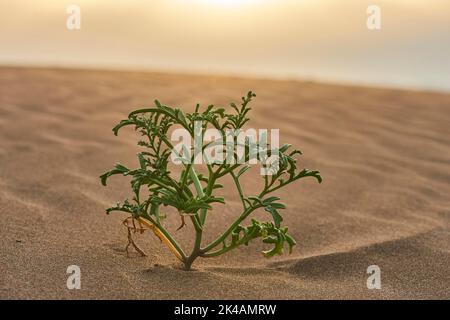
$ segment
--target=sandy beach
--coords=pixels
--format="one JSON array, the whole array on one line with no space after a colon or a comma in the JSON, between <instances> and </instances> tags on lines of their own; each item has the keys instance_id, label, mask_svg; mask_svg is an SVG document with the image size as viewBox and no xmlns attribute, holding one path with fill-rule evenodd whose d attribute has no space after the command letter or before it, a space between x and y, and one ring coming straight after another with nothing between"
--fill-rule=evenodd
<instances>
[{"instance_id":1,"label":"sandy beach","mask_svg":"<svg viewBox=\"0 0 450 320\"><path fill-rule=\"evenodd\" d=\"M2 67L0 75L0 299L390 299L450 299L450 94L333 85L308 82L158 73L24 68ZM137 138L132 129L126 129L116 138L110 129L134 109L152 105L155 97L165 104L193 111L196 103L226 105L231 101L238 101L249 89L257 93L249 123L254 128L280 128L281 142L289 142L304 152L298 165L321 171L324 181L321 185L308 178L277 193L287 205L283 220L298 243L293 253L266 260L260 253L266 246L259 241L214 259L197 259L192 272L181 271L179 263L150 231L135 239L149 256L126 256L127 233L121 222L126 216L119 213L105 214L106 207L131 195L127 178L111 178L108 188L101 186L99 176L117 162L136 167ZM233 188L225 188L223 194L229 201L209 214L205 241L211 240L223 230L239 212L240 204ZM191 247L194 230L191 225L177 232L178 217L168 217L167 226L186 247ZM81 290L68 290L66 269L70 264L81 267ZM381 270L382 289L370 291L366 285L369 265L378 265ZM243 182L246 192L257 191L255 182L250 176Z\"/></svg>"}]
</instances>

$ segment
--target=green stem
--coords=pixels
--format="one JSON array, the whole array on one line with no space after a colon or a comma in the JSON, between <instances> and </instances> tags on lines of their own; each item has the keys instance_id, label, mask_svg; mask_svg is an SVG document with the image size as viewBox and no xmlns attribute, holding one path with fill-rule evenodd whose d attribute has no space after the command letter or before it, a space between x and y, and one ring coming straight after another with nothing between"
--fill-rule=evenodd
<instances>
[{"instance_id":1,"label":"green stem","mask_svg":"<svg viewBox=\"0 0 450 320\"><path fill-rule=\"evenodd\" d=\"M230 244L230 246L222 248L222 249L214 251L215 252L205 253L201 254L201 257L205 258L209 258L216 257L225 253L236 247L237 246L231 246Z\"/></svg>"},{"instance_id":2,"label":"green stem","mask_svg":"<svg viewBox=\"0 0 450 320\"><path fill-rule=\"evenodd\" d=\"M229 167L220 173L218 174L218 178L222 177L231 171L232 171L239 167L240 166L242 165L240 164L236 164L234 165Z\"/></svg>"},{"instance_id":3,"label":"green stem","mask_svg":"<svg viewBox=\"0 0 450 320\"><path fill-rule=\"evenodd\" d=\"M205 193L204 195L203 189L201 185L201 183L197 175L193 166L192 166L188 169L190 170L189 173L194 184L196 190L199 197L204 197ZM200 223L203 225L205 223L206 217L206 213L207 209L203 209L201 210L200 219Z\"/></svg>"},{"instance_id":4,"label":"green stem","mask_svg":"<svg viewBox=\"0 0 450 320\"><path fill-rule=\"evenodd\" d=\"M195 259L199 256L200 252L201 243L202 237L202 225L206 218L206 209L202 209L200 218L196 215L190 217L194 225L196 233L196 236L193 250L190 256L186 258L185 263L185 269L190 270L192 264ZM199 197L204 197L204 193L199 179L193 167L194 166L190 166L189 173L194 184L196 190Z\"/></svg>"},{"instance_id":5,"label":"green stem","mask_svg":"<svg viewBox=\"0 0 450 320\"><path fill-rule=\"evenodd\" d=\"M190 169L192 165L190 162L186 167L185 165L185 172L183 176L182 175L181 189L184 189L185 186L187 181L188 174L190 174Z\"/></svg>"},{"instance_id":6,"label":"green stem","mask_svg":"<svg viewBox=\"0 0 450 320\"><path fill-rule=\"evenodd\" d=\"M201 185L201 183L197 175L193 166L190 166L189 171L189 173L193 182L198 195L201 197L205 196L204 195L203 189Z\"/></svg>"},{"instance_id":7,"label":"green stem","mask_svg":"<svg viewBox=\"0 0 450 320\"><path fill-rule=\"evenodd\" d=\"M235 222L220 236L215 240L205 247L200 250L200 252L204 254L218 245L222 243L237 226L244 220L255 210L263 206L257 205L247 208Z\"/></svg>"},{"instance_id":8,"label":"green stem","mask_svg":"<svg viewBox=\"0 0 450 320\"><path fill-rule=\"evenodd\" d=\"M193 222L196 229L196 236L193 250L191 254L188 258L186 263L186 268L189 269L192 263L198 256L200 252L201 243L202 237L202 230L197 228L201 227L200 226L196 216L191 216L192 222Z\"/></svg>"},{"instance_id":9,"label":"green stem","mask_svg":"<svg viewBox=\"0 0 450 320\"><path fill-rule=\"evenodd\" d=\"M240 184L239 179L234 173L232 170L230 173L234 181L240 196L241 201L243 205L244 211L246 208L245 198Z\"/></svg>"},{"instance_id":10,"label":"green stem","mask_svg":"<svg viewBox=\"0 0 450 320\"><path fill-rule=\"evenodd\" d=\"M201 254L201 257L207 258L214 257L221 255L243 244L247 243L254 238L255 232L252 232L244 237L234 244L230 244L229 246L224 246L222 249L214 251L209 253L205 253Z\"/></svg>"}]
</instances>

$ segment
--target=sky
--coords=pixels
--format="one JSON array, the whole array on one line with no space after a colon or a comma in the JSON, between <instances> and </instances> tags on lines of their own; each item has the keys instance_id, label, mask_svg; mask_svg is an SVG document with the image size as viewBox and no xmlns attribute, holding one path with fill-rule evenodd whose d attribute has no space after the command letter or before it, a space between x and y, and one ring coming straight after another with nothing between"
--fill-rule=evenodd
<instances>
[{"instance_id":1,"label":"sky","mask_svg":"<svg viewBox=\"0 0 450 320\"><path fill-rule=\"evenodd\" d=\"M450 91L450 0L189 0L0 0L0 65L23 65L145 70L204 73L280 78L294 78L318 81ZM66 24L69 15L65 9L71 4L78 5L81 11L81 29L68 31ZM366 23L368 18L367 7L374 4L381 8L381 30L369 30Z\"/></svg>"}]
</instances>

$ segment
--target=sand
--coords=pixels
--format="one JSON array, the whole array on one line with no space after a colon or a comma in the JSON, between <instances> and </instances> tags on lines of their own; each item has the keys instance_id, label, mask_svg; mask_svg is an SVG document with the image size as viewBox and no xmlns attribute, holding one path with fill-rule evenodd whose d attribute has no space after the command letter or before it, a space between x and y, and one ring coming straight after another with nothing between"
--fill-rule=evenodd
<instances>
[{"instance_id":1,"label":"sand","mask_svg":"<svg viewBox=\"0 0 450 320\"><path fill-rule=\"evenodd\" d=\"M0 68L0 298L43 299L210 299L409 299L450 298L450 95L446 94L319 84L311 82L262 80L152 73L12 68ZM304 152L299 165L320 170L325 180L321 186L312 180L304 180L277 193L288 206L284 213L285 223L299 243L293 253L267 260L259 252L266 247L259 241L215 259L196 260L193 272L182 271L175 259L149 231L136 239L149 256L125 256L126 230L120 223L126 216L117 213L107 216L104 211L109 205L130 195L128 179L112 178L108 188L101 187L98 176L118 161L129 166L136 166L136 137L130 128L116 138L110 129L135 108L151 105L155 98L169 105L181 105L186 110L192 110L196 102L222 104L238 99L250 88L257 93L250 125L256 128L280 128L282 142L289 142ZM241 208L234 188L222 192L230 201L209 215L205 242L220 233ZM70 264L81 267L81 290L68 290L66 269ZM369 290L366 285L367 269L372 264L381 268L381 290ZM192 244L193 228L189 226L175 233L178 240L187 247ZM257 192L259 177L248 177L243 182L248 193ZM179 225L178 217L168 218L168 226L172 231ZM259 217L270 219L265 213L258 213Z\"/></svg>"}]
</instances>

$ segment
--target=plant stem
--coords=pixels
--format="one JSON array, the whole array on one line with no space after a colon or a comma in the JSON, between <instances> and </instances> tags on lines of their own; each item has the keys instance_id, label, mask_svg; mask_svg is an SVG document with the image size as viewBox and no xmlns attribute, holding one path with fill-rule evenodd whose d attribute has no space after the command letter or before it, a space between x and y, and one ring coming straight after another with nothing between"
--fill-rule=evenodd
<instances>
[{"instance_id":1,"label":"plant stem","mask_svg":"<svg viewBox=\"0 0 450 320\"><path fill-rule=\"evenodd\" d=\"M214 251L215 252L205 253L201 254L201 257L206 258L210 258L218 256L223 254L235 248L237 246L231 246L230 244L230 246L222 248L222 249Z\"/></svg>"},{"instance_id":2,"label":"plant stem","mask_svg":"<svg viewBox=\"0 0 450 320\"><path fill-rule=\"evenodd\" d=\"M189 168L189 173L193 182L198 195L198 196L203 197L204 195L203 189L201 185L200 181L197 175L193 166L191 165Z\"/></svg>"},{"instance_id":3,"label":"plant stem","mask_svg":"<svg viewBox=\"0 0 450 320\"><path fill-rule=\"evenodd\" d=\"M255 210L263 206L259 205L256 205L246 209L241 215L224 233L211 243L205 247L200 250L200 252L204 254L210 250L214 248L225 240L228 235L244 220Z\"/></svg>"},{"instance_id":4,"label":"plant stem","mask_svg":"<svg viewBox=\"0 0 450 320\"><path fill-rule=\"evenodd\" d=\"M204 195L205 195L199 179L197 175L193 166L190 166L189 171L190 176L193 181L195 188L199 197L204 197ZM200 219L200 223L203 225L205 221L206 217L206 209L202 209L201 212Z\"/></svg>"},{"instance_id":5,"label":"plant stem","mask_svg":"<svg viewBox=\"0 0 450 320\"><path fill-rule=\"evenodd\" d=\"M202 237L202 226L206 218L206 209L202 209L200 217L196 216L191 216L191 219L194 225L196 233L196 236L193 250L190 256L184 262L186 270L190 270L192 264L195 259L199 256L200 252L201 243ZM193 167L194 166L190 166L189 173L194 184L196 190L199 197L204 197L204 193L199 179ZM196 220L199 219L200 221Z\"/></svg>"},{"instance_id":6,"label":"plant stem","mask_svg":"<svg viewBox=\"0 0 450 320\"><path fill-rule=\"evenodd\" d=\"M205 253L201 254L201 257L207 258L214 257L221 255L243 244L248 243L248 241L249 241L254 238L255 232L251 232L253 233L248 234L241 239L237 242L228 246L225 246L221 249L214 251L215 252Z\"/></svg>"},{"instance_id":7,"label":"plant stem","mask_svg":"<svg viewBox=\"0 0 450 320\"><path fill-rule=\"evenodd\" d=\"M243 209L245 210L246 208L246 204L244 199L244 195L240 184L239 179L234 173L232 170L230 173L234 181L240 196L241 201L243 205Z\"/></svg>"}]
</instances>

